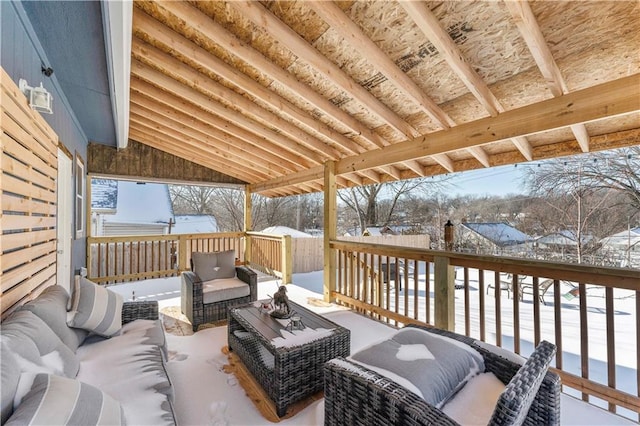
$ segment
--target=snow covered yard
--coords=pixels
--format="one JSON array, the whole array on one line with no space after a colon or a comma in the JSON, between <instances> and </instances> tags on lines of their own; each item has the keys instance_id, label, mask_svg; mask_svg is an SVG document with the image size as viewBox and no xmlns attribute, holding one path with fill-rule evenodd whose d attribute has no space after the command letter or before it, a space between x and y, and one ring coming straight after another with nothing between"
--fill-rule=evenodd
<instances>
[{"instance_id":1,"label":"snow covered yard","mask_svg":"<svg viewBox=\"0 0 640 426\"><path fill-rule=\"evenodd\" d=\"M264 419L246 395L233 375L227 374L221 369L228 360L221 350L227 343L226 325L202 330L190 336L167 335L170 357L167 368L175 390L175 404L177 420L180 425L261 425L271 423ZM291 299L351 330L351 354L379 340L387 338L394 332L393 328L366 318L336 305L325 306L321 303L313 303L322 299L322 271L294 275L295 285L288 285L288 294ZM131 299L133 290L138 300L158 300L161 308L180 307L180 278L164 278L117 285L109 288L122 294L127 299ZM563 394L561 410L562 424L573 425L597 425L636 424L625 419ZM279 423L286 425L321 425L323 421L323 405L322 400L312 404L296 415ZM569 307L563 310L563 328L566 339L573 339L573 328L579 329L579 317L576 310ZM265 298L277 290L277 282L272 280L258 283L259 298ZM511 318L512 301L504 296L502 306L503 322ZM624 322L615 333L635 333L635 317L632 324ZM488 305L493 298L492 291L487 299L487 314L489 319L494 305ZM471 303L477 303L478 291L472 291ZM616 310L625 310L625 306L616 303ZM624 336L619 336L615 342L624 342ZM465 324L458 314L457 324ZM487 331L492 330L492 326L487 322ZM546 300L554 300L549 292ZM502 333L508 334L506 323ZM570 347L565 341L565 351ZM509 343L505 341L504 345L509 349ZM463 294L456 293L458 300ZM563 305L572 303L565 300ZM618 349L621 354L625 349ZM619 363L625 358L621 356Z\"/></svg>"}]
</instances>

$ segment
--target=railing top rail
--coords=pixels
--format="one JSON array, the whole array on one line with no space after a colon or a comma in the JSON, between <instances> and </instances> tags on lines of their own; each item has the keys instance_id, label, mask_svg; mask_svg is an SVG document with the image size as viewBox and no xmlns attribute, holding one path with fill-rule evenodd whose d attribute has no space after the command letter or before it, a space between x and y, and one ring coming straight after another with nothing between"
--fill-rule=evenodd
<instances>
[{"instance_id":1,"label":"railing top rail","mask_svg":"<svg viewBox=\"0 0 640 426\"><path fill-rule=\"evenodd\" d=\"M87 244L97 243L120 242L152 241L178 240L182 238L191 239L223 238L233 238L244 237L244 232L228 232L226 233L207 233L185 234L150 235L109 236L101 236L99 237L95 236L87 237Z\"/></svg>"},{"instance_id":2,"label":"railing top rail","mask_svg":"<svg viewBox=\"0 0 640 426\"><path fill-rule=\"evenodd\" d=\"M481 255L397 246L356 242L341 240L330 240L330 247L334 249L348 250L431 262L436 257L448 257L452 265L457 266L499 271L509 273L542 277L578 282L588 283L640 291L640 270L633 269L587 265L509 257Z\"/></svg>"},{"instance_id":3,"label":"railing top rail","mask_svg":"<svg viewBox=\"0 0 640 426\"><path fill-rule=\"evenodd\" d=\"M246 233L246 234L250 236L263 238L266 239L280 240L284 238L286 235L267 234L268 233L255 232L251 231Z\"/></svg>"}]
</instances>

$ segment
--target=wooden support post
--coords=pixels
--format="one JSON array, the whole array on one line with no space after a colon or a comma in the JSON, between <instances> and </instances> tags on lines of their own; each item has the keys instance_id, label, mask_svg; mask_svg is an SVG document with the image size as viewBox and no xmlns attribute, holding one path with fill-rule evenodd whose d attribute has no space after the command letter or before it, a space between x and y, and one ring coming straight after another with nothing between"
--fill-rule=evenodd
<instances>
[{"instance_id":1,"label":"wooden support post","mask_svg":"<svg viewBox=\"0 0 640 426\"><path fill-rule=\"evenodd\" d=\"M178 241L178 268L179 272L191 270L190 266L187 261L187 244L188 238L184 235L180 235Z\"/></svg>"},{"instance_id":2,"label":"wooden support post","mask_svg":"<svg viewBox=\"0 0 640 426\"><path fill-rule=\"evenodd\" d=\"M252 212L252 208L251 191L248 184L245 187L244 212L244 264L249 265L252 259L251 252L251 236L246 233L251 232Z\"/></svg>"},{"instance_id":3,"label":"wooden support post","mask_svg":"<svg viewBox=\"0 0 640 426\"><path fill-rule=\"evenodd\" d=\"M330 241L336 239L337 229L337 202L336 198L337 194L336 179L336 166L334 161L327 161L324 165L324 272L324 300L327 302L333 302L332 292L336 290L336 257L330 248Z\"/></svg>"},{"instance_id":4,"label":"wooden support post","mask_svg":"<svg viewBox=\"0 0 640 426\"><path fill-rule=\"evenodd\" d=\"M293 261L292 254L292 239L290 235L282 235L282 242L281 247L282 253L281 252L282 284L287 284L292 282L292 265Z\"/></svg>"},{"instance_id":5,"label":"wooden support post","mask_svg":"<svg viewBox=\"0 0 640 426\"><path fill-rule=\"evenodd\" d=\"M442 256L434 256L434 311L435 327L451 331L455 331L455 312L454 308L455 284L455 273L454 268L450 263L450 258Z\"/></svg>"}]
</instances>

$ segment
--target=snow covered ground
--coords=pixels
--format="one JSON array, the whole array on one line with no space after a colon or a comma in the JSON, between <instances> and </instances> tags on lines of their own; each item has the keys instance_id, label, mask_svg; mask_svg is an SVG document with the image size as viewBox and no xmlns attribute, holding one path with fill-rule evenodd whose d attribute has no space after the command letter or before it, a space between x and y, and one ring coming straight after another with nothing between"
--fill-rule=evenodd
<instances>
[{"instance_id":1,"label":"snow covered ground","mask_svg":"<svg viewBox=\"0 0 640 426\"><path fill-rule=\"evenodd\" d=\"M226 357L221 351L226 344L226 326L199 331L191 336L167 335L171 361L166 365L174 387L177 418L180 425L259 425L268 424L248 398L233 376L223 372L222 367L226 362ZM322 271L303 274L294 274L294 285L288 285L288 294L291 299L351 330L351 353L390 335L395 329L372 321L338 306L320 307L307 302L322 299ZM627 380L633 385L635 369L631 375L632 353L624 344L635 334L635 299L616 295L616 349L619 381ZM124 284L108 287L129 299L135 294L137 300L158 300L161 308L180 305L180 278L164 278ZM562 424L573 425L596 425L637 424L564 394L561 410ZM606 340L600 325L605 300L594 289L594 294L589 294L589 315L591 370L592 378L606 365L600 361L606 358L606 350L600 347ZM574 363L579 367L580 361L577 350L571 357L573 348L579 348L579 314L576 301L563 299L562 322L565 367ZM292 418L284 420L279 424L304 425L321 425L323 417L323 401L317 401ZM553 307L541 306L543 313L543 338L553 342ZM504 295L502 302L503 334L509 335L509 323L512 319L513 302ZM259 282L259 298L265 298L278 288L275 280ZM456 319L459 332L463 332L462 291L456 293ZM522 320L523 355L531 351L526 342L529 331L531 335L529 342L533 340L533 329ZM487 299L487 340L491 341L492 323L488 320L493 316L492 291ZM477 306L478 292L471 277L471 306ZM521 306L521 313L532 306L529 296ZM510 349L511 341L504 336L502 345ZM546 298L548 302L554 300L550 292ZM478 322L476 316L471 322ZM625 340L625 333L631 337Z\"/></svg>"}]
</instances>

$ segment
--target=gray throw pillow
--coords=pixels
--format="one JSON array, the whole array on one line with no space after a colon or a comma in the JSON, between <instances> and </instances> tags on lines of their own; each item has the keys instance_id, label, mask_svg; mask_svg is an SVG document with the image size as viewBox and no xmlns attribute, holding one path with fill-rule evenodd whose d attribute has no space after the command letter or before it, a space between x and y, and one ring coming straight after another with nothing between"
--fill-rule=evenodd
<instances>
[{"instance_id":1,"label":"gray throw pillow","mask_svg":"<svg viewBox=\"0 0 640 426\"><path fill-rule=\"evenodd\" d=\"M20 404L5 424L9 426L33 424L102 425L125 425L124 413L120 403L97 388L77 380L42 373L35 375L29 392L22 399Z\"/></svg>"},{"instance_id":2,"label":"gray throw pillow","mask_svg":"<svg viewBox=\"0 0 640 426\"><path fill-rule=\"evenodd\" d=\"M68 377L75 378L79 369L79 362L74 352L66 345L60 339L45 322L30 311L16 311L2 323L1 335L3 344L8 349L25 361L22 363L28 363L43 367L49 372L63 374ZM28 368L23 365L22 369Z\"/></svg>"},{"instance_id":3,"label":"gray throw pillow","mask_svg":"<svg viewBox=\"0 0 640 426\"><path fill-rule=\"evenodd\" d=\"M67 324L67 301L69 297L68 292L61 286L55 285L46 288L37 298L23 305L22 310L28 310L32 312L46 323L71 350L75 352L79 346L84 340L88 334L86 330L78 330L69 328Z\"/></svg>"},{"instance_id":4,"label":"gray throw pillow","mask_svg":"<svg viewBox=\"0 0 640 426\"><path fill-rule=\"evenodd\" d=\"M76 276L73 295L72 308L67 322L69 326L84 329L105 337L109 337L119 332L122 327L122 316L123 298L121 295L111 291L92 282L83 277Z\"/></svg>"},{"instance_id":5,"label":"gray throw pillow","mask_svg":"<svg viewBox=\"0 0 640 426\"><path fill-rule=\"evenodd\" d=\"M216 279L227 278L233 278L236 276L235 265L235 250L230 250L228 251L209 253L204 253L196 252L192 253L193 272L204 282Z\"/></svg>"}]
</instances>

